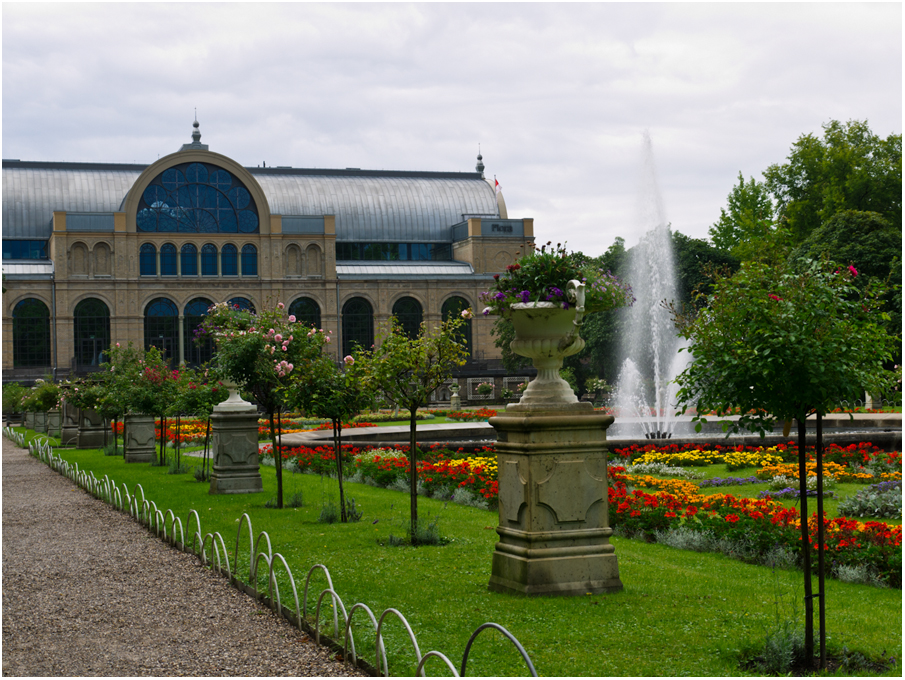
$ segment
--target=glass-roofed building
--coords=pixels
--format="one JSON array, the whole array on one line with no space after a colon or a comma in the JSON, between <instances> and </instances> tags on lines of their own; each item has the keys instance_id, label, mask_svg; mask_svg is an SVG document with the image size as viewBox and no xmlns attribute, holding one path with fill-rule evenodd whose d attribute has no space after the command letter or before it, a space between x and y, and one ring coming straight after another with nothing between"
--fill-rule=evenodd
<instances>
[{"instance_id":1,"label":"glass-roofed building","mask_svg":"<svg viewBox=\"0 0 905 680\"><path fill-rule=\"evenodd\" d=\"M369 348L379 325L393 315L412 332L422 322L435 323L468 307L481 310L479 296L516 256L524 241L533 241L533 220L509 218L502 196L484 176L480 154L475 172L425 172L303 169L287 167L245 167L203 145L196 120L190 144L150 165L3 160L3 381L28 381L51 374L58 378L95 371L108 345L117 342L159 347L176 363L199 365L211 357L211 346L194 343L193 332L211 304L223 301L259 310L282 301L299 320L333 332L336 350L347 354L355 342ZM465 397L483 377L504 376L490 330L494 321L477 315L468 329L471 358L459 377Z\"/></svg>"}]
</instances>

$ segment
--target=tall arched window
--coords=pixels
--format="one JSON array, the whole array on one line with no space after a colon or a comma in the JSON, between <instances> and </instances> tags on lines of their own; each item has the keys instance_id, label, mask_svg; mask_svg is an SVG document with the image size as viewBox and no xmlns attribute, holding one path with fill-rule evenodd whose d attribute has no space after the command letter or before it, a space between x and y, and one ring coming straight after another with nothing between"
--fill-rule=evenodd
<instances>
[{"instance_id":1,"label":"tall arched window","mask_svg":"<svg viewBox=\"0 0 905 680\"><path fill-rule=\"evenodd\" d=\"M365 350L369 350L374 343L374 336L373 313L370 303L365 298L352 298L344 304L342 311L342 331L343 355L350 355L356 345Z\"/></svg>"},{"instance_id":2,"label":"tall arched window","mask_svg":"<svg viewBox=\"0 0 905 680\"><path fill-rule=\"evenodd\" d=\"M415 339L419 335L421 324L423 320L423 312L421 304L415 299L411 297L403 297L395 302L392 311L405 335L411 339Z\"/></svg>"},{"instance_id":3,"label":"tall arched window","mask_svg":"<svg viewBox=\"0 0 905 680\"><path fill-rule=\"evenodd\" d=\"M94 298L89 298L79 302L76 306L74 312L74 347L77 366L97 366L107 359L102 355L109 348L110 340L110 315L108 306L101 300Z\"/></svg>"},{"instance_id":4,"label":"tall arched window","mask_svg":"<svg viewBox=\"0 0 905 680\"><path fill-rule=\"evenodd\" d=\"M205 337L196 343L196 330L203 321L213 303L205 298L195 298L188 303L185 308L183 321L184 337L183 341L185 362L190 366L196 367L211 360L213 352L213 343L209 337Z\"/></svg>"},{"instance_id":5,"label":"tall arched window","mask_svg":"<svg viewBox=\"0 0 905 680\"><path fill-rule=\"evenodd\" d=\"M153 179L143 192L140 200L136 217L137 231L144 232L237 233L259 233L259 218L255 202L251 194L240 181L229 172L212 164L192 162L180 164L169 168Z\"/></svg>"},{"instance_id":6,"label":"tall arched window","mask_svg":"<svg viewBox=\"0 0 905 680\"><path fill-rule=\"evenodd\" d=\"M238 275L238 251L235 245L231 244L226 244L222 247L221 254L221 275L228 276L234 276Z\"/></svg>"},{"instance_id":7,"label":"tall arched window","mask_svg":"<svg viewBox=\"0 0 905 680\"><path fill-rule=\"evenodd\" d=\"M149 243L145 243L140 248L139 254L140 276L157 276L157 255L155 246Z\"/></svg>"},{"instance_id":8,"label":"tall arched window","mask_svg":"<svg viewBox=\"0 0 905 680\"><path fill-rule=\"evenodd\" d=\"M234 297L227 301L227 304L233 307L235 307L241 310L246 310L256 314L256 310L252 302L248 299L244 297Z\"/></svg>"},{"instance_id":9,"label":"tall arched window","mask_svg":"<svg viewBox=\"0 0 905 680\"><path fill-rule=\"evenodd\" d=\"M17 303L13 310L13 367L43 367L51 365L50 317L48 307L41 301L34 298L28 298Z\"/></svg>"},{"instance_id":10,"label":"tall arched window","mask_svg":"<svg viewBox=\"0 0 905 680\"><path fill-rule=\"evenodd\" d=\"M177 267L177 248L171 243L166 243L160 247L160 268L162 276L176 276L178 272Z\"/></svg>"},{"instance_id":11,"label":"tall arched window","mask_svg":"<svg viewBox=\"0 0 905 680\"><path fill-rule=\"evenodd\" d=\"M321 311L317 302L310 298L304 297L300 297L293 301L289 307L289 314L296 316L296 322L308 327L313 326L320 329L321 323Z\"/></svg>"},{"instance_id":12,"label":"tall arched window","mask_svg":"<svg viewBox=\"0 0 905 680\"><path fill-rule=\"evenodd\" d=\"M190 243L182 245L181 254L181 274L184 276L197 276L198 272L198 255L196 246Z\"/></svg>"},{"instance_id":13,"label":"tall arched window","mask_svg":"<svg viewBox=\"0 0 905 680\"><path fill-rule=\"evenodd\" d=\"M201 270L202 276L218 276L218 255L216 246L209 243L203 246L201 250Z\"/></svg>"},{"instance_id":14,"label":"tall arched window","mask_svg":"<svg viewBox=\"0 0 905 680\"><path fill-rule=\"evenodd\" d=\"M247 244L242 248L241 259L241 271L243 276L257 276L258 272L258 264L257 251L255 246L251 244Z\"/></svg>"},{"instance_id":15,"label":"tall arched window","mask_svg":"<svg viewBox=\"0 0 905 680\"><path fill-rule=\"evenodd\" d=\"M146 308L144 320L144 331L145 349L155 346L163 352L165 360L175 358L178 363L178 309L173 302L165 298L156 298L150 302Z\"/></svg>"},{"instance_id":16,"label":"tall arched window","mask_svg":"<svg viewBox=\"0 0 905 680\"><path fill-rule=\"evenodd\" d=\"M460 317L462 311L470 307L470 304L463 298L454 296L446 300L442 307L442 320L446 321L452 318ZM462 334L459 339L460 341L464 339L469 357L472 352L472 319L467 319L463 328Z\"/></svg>"}]
</instances>

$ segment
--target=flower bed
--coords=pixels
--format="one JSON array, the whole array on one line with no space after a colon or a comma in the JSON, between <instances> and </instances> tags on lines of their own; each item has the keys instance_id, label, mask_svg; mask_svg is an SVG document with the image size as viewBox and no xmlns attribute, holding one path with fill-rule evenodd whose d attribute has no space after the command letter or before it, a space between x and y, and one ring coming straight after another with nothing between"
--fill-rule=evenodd
<instances>
[{"instance_id":1,"label":"flower bed","mask_svg":"<svg viewBox=\"0 0 905 680\"><path fill-rule=\"evenodd\" d=\"M497 410L482 408L471 411L454 411L446 413L446 417L450 419L463 422L474 421L487 421L488 419L497 415Z\"/></svg>"}]
</instances>

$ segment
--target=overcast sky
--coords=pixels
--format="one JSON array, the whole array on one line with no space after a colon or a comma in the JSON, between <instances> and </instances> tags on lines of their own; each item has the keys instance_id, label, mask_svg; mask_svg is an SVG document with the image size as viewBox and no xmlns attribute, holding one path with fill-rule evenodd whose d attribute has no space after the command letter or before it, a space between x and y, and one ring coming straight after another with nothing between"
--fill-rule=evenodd
<instances>
[{"instance_id":1,"label":"overcast sky","mask_svg":"<svg viewBox=\"0 0 905 680\"><path fill-rule=\"evenodd\" d=\"M636 218L644 132L649 130L665 213L676 231L705 239L740 171L758 179L769 164L783 162L795 140L804 133L821 134L827 120L865 120L882 137L902 132L902 7L900 3L652 4L51 4L3 2L2 156L21 160L152 162L189 142L196 107L204 143L244 165L409 170L474 171L479 142L488 176L499 179L511 217L534 217L537 240L568 241L569 248L599 255L620 235L632 246L639 238Z\"/></svg>"}]
</instances>

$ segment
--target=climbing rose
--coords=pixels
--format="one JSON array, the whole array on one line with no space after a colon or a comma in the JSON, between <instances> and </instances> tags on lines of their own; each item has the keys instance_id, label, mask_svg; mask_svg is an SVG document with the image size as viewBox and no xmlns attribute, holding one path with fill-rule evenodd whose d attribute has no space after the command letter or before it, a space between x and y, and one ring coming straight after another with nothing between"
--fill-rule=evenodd
<instances>
[{"instance_id":1,"label":"climbing rose","mask_svg":"<svg viewBox=\"0 0 905 680\"><path fill-rule=\"evenodd\" d=\"M350 365L354 364L354 358L350 355L348 355L343 359L346 365Z\"/></svg>"}]
</instances>

